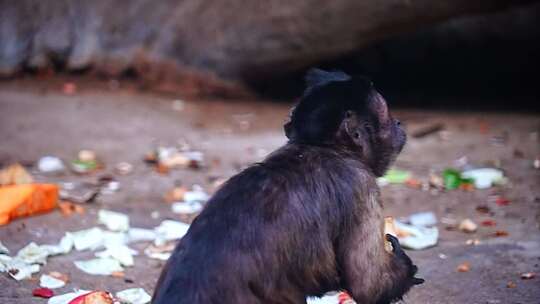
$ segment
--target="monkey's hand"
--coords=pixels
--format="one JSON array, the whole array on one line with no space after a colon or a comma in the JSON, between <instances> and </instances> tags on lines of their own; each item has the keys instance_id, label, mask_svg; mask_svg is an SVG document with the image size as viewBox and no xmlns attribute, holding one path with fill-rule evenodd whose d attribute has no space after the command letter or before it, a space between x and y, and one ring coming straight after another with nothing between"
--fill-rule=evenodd
<instances>
[{"instance_id":1,"label":"monkey's hand","mask_svg":"<svg viewBox=\"0 0 540 304\"><path fill-rule=\"evenodd\" d=\"M401 247L398 239L392 235L386 233L386 238L391 244L393 249L392 250L393 254L407 267L407 276L410 281L411 285L418 285L424 283L425 279L415 277L418 270L418 267L412 263L412 261L409 256L405 253Z\"/></svg>"}]
</instances>

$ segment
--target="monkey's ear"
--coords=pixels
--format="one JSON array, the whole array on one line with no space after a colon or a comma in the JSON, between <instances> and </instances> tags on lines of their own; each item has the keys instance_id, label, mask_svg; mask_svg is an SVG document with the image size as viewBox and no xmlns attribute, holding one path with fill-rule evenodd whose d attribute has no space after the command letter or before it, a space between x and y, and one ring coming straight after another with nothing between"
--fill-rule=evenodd
<instances>
[{"instance_id":1,"label":"monkey's ear","mask_svg":"<svg viewBox=\"0 0 540 304\"><path fill-rule=\"evenodd\" d=\"M359 119L357 115L352 111L346 111L343 120L341 124L341 128L349 139L356 147L361 148L366 145L366 140L368 136L365 129L362 127L362 123Z\"/></svg>"},{"instance_id":2,"label":"monkey's ear","mask_svg":"<svg viewBox=\"0 0 540 304\"><path fill-rule=\"evenodd\" d=\"M321 69L315 68L311 68L306 74L305 79L307 88L306 93L310 91L312 88L320 86L327 84L331 82L343 81L347 81L351 79L351 77L345 73L337 70L333 71L325 71Z\"/></svg>"},{"instance_id":3,"label":"monkey's ear","mask_svg":"<svg viewBox=\"0 0 540 304\"><path fill-rule=\"evenodd\" d=\"M283 126L286 137L290 140L292 140L296 137L295 136L293 128L292 123L291 121L288 122L283 125L285 126Z\"/></svg>"}]
</instances>

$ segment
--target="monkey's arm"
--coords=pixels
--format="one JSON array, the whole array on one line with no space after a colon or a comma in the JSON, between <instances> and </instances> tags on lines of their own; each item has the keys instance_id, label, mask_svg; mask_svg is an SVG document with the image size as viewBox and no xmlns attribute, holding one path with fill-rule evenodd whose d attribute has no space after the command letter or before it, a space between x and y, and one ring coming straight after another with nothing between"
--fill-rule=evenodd
<instances>
[{"instance_id":1,"label":"monkey's arm","mask_svg":"<svg viewBox=\"0 0 540 304\"><path fill-rule=\"evenodd\" d=\"M384 240L380 225L374 222L379 218L375 217L358 226L348 240L342 255L342 278L347 289L357 303L374 304L387 304L399 299L415 284L421 284L424 280L413 277L418 269L401 248L397 239L390 235L385 236L393 245L393 253L388 253L384 248Z\"/></svg>"}]
</instances>

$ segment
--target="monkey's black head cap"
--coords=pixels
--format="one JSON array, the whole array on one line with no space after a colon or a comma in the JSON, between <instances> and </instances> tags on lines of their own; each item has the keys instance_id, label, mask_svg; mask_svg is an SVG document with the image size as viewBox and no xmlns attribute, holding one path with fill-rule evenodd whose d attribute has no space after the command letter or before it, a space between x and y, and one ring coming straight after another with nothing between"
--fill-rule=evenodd
<instances>
[{"instance_id":1,"label":"monkey's black head cap","mask_svg":"<svg viewBox=\"0 0 540 304\"><path fill-rule=\"evenodd\" d=\"M373 90L373 85L371 81L365 77L359 76L352 77L341 71L326 71L318 69L310 69L306 76L306 88L302 97L291 113L290 122L284 126L287 137L291 140L298 142L312 143L314 144L331 142L346 112L352 110L359 114L368 114L368 99Z\"/></svg>"}]
</instances>

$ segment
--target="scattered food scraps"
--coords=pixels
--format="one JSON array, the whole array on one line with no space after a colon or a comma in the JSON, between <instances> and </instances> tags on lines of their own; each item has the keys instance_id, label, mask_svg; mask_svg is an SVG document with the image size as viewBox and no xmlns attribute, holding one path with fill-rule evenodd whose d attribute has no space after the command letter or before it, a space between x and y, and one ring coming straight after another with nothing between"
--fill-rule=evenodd
<instances>
[{"instance_id":1,"label":"scattered food scraps","mask_svg":"<svg viewBox=\"0 0 540 304\"><path fill-rule=\"evenodd\" d=\"M125 245L115 245L107 247L105 251L97 252L95 257L106 258L112 258L118 261L123 266L129 267L134 265L134 260L133 255L136 255L138 252L130 248Z\"/></svg>"},{"instance_id":2,"label":"scattered food scraps","mask_svg":"<svg viewBox=\"0 0 540 304\"><path fill-rule=\"evenodd\" d=\"M85 209L83 206L66 201L59 201L58 206L63 216L69 216L75 213L80 215L85 213Z\"/></svg>"},{"instance_id":3,"label":"scattered food scraps","mask_svg":"<svg viewBox=\"0 0 540 304\"><path fill-rule=\"evenodd\" d=\"M0 254L9 254L10 251L9 250L5 245L4 246L0 240Z\"/></svg>"},{"instance_id":4,"label":"scattered food scraps","mask_svg":"<svg viewBox=\"0 0 540 304\"><path fill-rule=\"evenodd\" d=\"M469 272L471 268L470 264L469 262L465 262L463 263L459 265L458 264L457 271L460 272Z\"/></svg>"},{"instance_id":5,"label":"scattered food scraps","mask_svg":"<svg viewBox=\"0 0 540 304\"><path fill-rule=\"evenodd\" d=\"M495 221L491 219L486 219L488 220L483 220L481 223L482 227L483 226L489 227L496 226L496 222Z\"/></svg>"},{"instance_id":6,"label":"scattered food scraps","mask_svg":"<svg viewBox=\"0 0 540 304\"><path fill-rule=\"evenodd\" d=\"M111 275L112 277L119 278L124 278L125 276L125 272L121 271L117 271L119 272L112 272Z\"/></svg>"},{"instance_id":7,"label":"scattered food scraps","mask_svg":"<svg viewBox=\"0 0 540 304\"><path fill-rule=\"evenodd\" d=\"M58 186L51 184L27 184L23 185L15 185L0 187L0 225L4 225L17 218L24 217L53 210L56 206L58 198Z\"/></svg>"},{"instance_id":8,"label":"scattered food scraps","mask_svg":"<svg viewBox=\"0 0 540 304\"><path fill-rule=\"evenodd\" d=\"M103 166L98 160L95 152L91 150L81 150L78 154L78 158L72 161L71 162L71 166L72 170L76 173L82 174L86 174L91 173L97 170L102 168Z\"/></svg>"},{"instance_id":9,"label":"scattered food scraps","mask_svg":"<svg viewBox=\"0 0 540 304\"><path fill-rule=\"evenodd\" d=\"M497 205L502 206L506 206L510 204L510 201L508 199L501 197L497 197L496 201L495 201Z\"/></svg>"},{"instance_id":10,"label":"scattered food scraps","mask_svg":"<svg viewBox=\"0 0 540 304\"><path fill-rule=\"evenodd\" d=\"M397 233L393 217L385 217L384 220L384 235L389 234L394 236L397 237ZM393 251L393 247L390 241L389 241L385 239L384 243L385 247L385 250L390 253Z\"/></svg>"},{"instance_id":11,"label":"scattered food scraps","mask_svg":"<svg viewBox=\"0 0 540 304\"><path fill-rule=\"evenodd\" d=\"M172 189L165 194L164 198L165 202L170 203L176 202L185 200L184 199L184 194L188 191L185 187L181 186L177 186Z\"/></svg>"},{"instance_id":12,"label":"scattered food scraps","mask_svg":"<svg viewBox=\"0 0 540 304\"><path fill-rule=\"evenodd\" d=\"M48 274L42 274L40 278L39 279L39 286L48 288L53 289L57 288L64 287L68 281L68 279L67 275L59 273L60 272L52 272Z\"/></svg>"},{"instance_id":13,"label":"scattered food scraps","mask_svg":"<svg viewBox=\"0 0 540 304\"><path fill-rule=\"evenodd\" d=\"M424 249L435 246L437 244L439 233L437 227L430 227L432 228L418 226L414 226L401 223L396 220L396 226L398 230L401 230L406 232L411 235L404 237L398 237L400 242L403 247L408 249L419 250Z\"/></svg>"},{"instance_id":14,"label":"scattered food scraps","mask_svg":"<svg viewBox=\"0 0 540 304\"><path fill-rule=\"evenodd\" d=\"M166 193L164 198L166 202L171 203L175 202L194 203L205 203L210 197L204 190L201 186L197 185L193 185L192 189L188 191L185 187L179 186L175 187L171 190Z\"/></svg>"},{"instance_id":15,"label":"scattered food scraps","mask_svg":"<svg viewBox=\"0 0 540 304\"><path fill-rule=\"evenodd\" d=\"M476 211L479 213L483 214L487 214L491 212L490 208L486 205L480 205L476 207Z\"/></svg>"},{"instance_id":16,"label":"scattered food scraps","mask_svg":"<svg viewBox=\"0 0 540 304\"><path fill-rule=\"evenodd\" d=\"M443 190L445 187L444 179L437 175L432 173L429 177L429 186L439 190Z\"/></svg>"},{"instance_id":17,"label":"scattered food scraps","mask_svg":"<svg viewBox=\"0 0 540 304\"><path fill-rule=\"evenodd\" d=\"M71 301L83 295L89 294L92 291L82 290L76 290L76 291L60 295L55 296L49 299L47 303L48 304L68 304L72 303ZM77 302L80 304L87 304L85 303Z\"/></svg>"},{"instance_id":18,"label":"scattered food scraps","mask_svg":"<svg viewBox=\"0 0 540 304\"><path fill-rule=\"evenodd\" d=\"M16 280L27 278L33 273L38 272L40 269L39 264L45 264L48 257L53 255L64 254L71 250L72 243L66 242L64 238L58 245L37 245L32 242L20 250L14 258L4 255L0 255L3 259L0 259L0 270L3 269L9 271Z\"/></svg>"},{"instance_id":19,"label":"scattered food scraps","mask_svg":"<svg viewBox=\"0 0 540 304\"><path fill-rule=\"evenodd\" d=\"M155 169L156 169L156 172L163 175L167 175L169 172L169 167L166 166L162 164L158 164Z\"/></svg>"},{"instance_id":20,"label":"scattered food scraps","mask_svg":"<svg viewBox=\"0 0 540 304\"><path fill-rule=\"evenodd\" d=\"M331 292L327 294L326 294L319 298L320 297L308 297L307 300L307 304L340 304L339 299L339 294L336 292Z\"/></svg>"},{"instance_id":21,"label":"scattered food scraps","mask_svg":"<svg viewBox=\"0 0 540 304\"><path fill-rule=\"evenodd\" d=\"M159 226L154 229L157 235L157 236L154 242L157 245L162 245L171 240L175 240L180 239L186 234L189 228L189 225L182 222L175 221L169 220L164 220Z\"/></svg>"},{"instance_id":22,"label":"scattered food scraps","mask_svg":"<svg viewBox=\"0 0 540 304\"><path fill-rule=\"evenodd\" d=\"M356 304L356 302L352 299L348 293L344 292L330 292L319 298L317 297L309 297L306 299L308 304Z\"/></svg>"},{"instance_id":23,"label":"scattered food scraps","mask_svg":"<svg viewBox=\"0 0 540 304\"><path fill-rule=\"evenodd\" d=\"M77 91L77 87L75 83L71 82L67 82L63 84L62 90L65 95L74 95Z\"/></svg>"},{"instance_id":24,"label":"scattered food scraps","mask_svg":"<svg viewBox=\"0 0 540 304\"><path fill-rule=\"evenodd\" d=\"M47 257L49 256L49 251L42 246L38 246L36 243L32 242L26 246L19 250L16 256L18 259L28 264L39 264L43 265L46 264Z\"/></svg>"},{"instance_id":25,"label":"scattered food scraps","mask_svg":"<svg viewBox=\"0 0 540 304\"><path fill-rule=\"evenodd\" d=\"M498 230L496 231L491 235L494 237L505 237L509 236L509 233L506 231L502 230Z\"/></svg>"},{"instance_id":26,"label":"scattered food scraps","mask_svg":"<svg viewBox=\"0 0 540 304\"><path fill-rule=\"evenodd\" d=\"M50 256L51 256L70 253L73 248L74 244L74 241L72 237L66 233L62 238L58 244L54 245L41 245L41 247L43 247L48 251Z\"/></svg>"},{"instance_id":27,"label":"scattered food scraps","mask_svg":"<svg viewBox=\"0 0 540 304\"><path fill-rule=\"evenodd\" d=\"M502 171L497 169L491 168L480 168L478 169L474 169L465 171L461 174L463 178L472 179L476 188L479 189L486 189L492 187L494 184L503 182L504 178L504 175Z\"/></svg>"},{"instance_id":28,"label":"scattered food scraps","mask_svg":"<svg viewBox=\"0 0 540 304\"><path fill-rule=\"evenodd\" d=\"M127 162L121 162L115 165L115 172L119 174L120 175L126 175L130 174L133 170L133 165Z\"/></svg>"},{"instance_id":29,"label":"scattered food scraps","mask_svg":"<svg viewBox=\"0 0 540 304\"><path fill-rule=\"evenodd\" d=\"M0 254L0 273L6 272L9 270L9 266L12 262L13 260L14 259L6 254Z\"/></svg>"},{"instance_id":30,"label":"scattered food scraps","mask_svg":"<svg viewBox=\"0 0 540 304\"><path fill-rule=\"evenodd\" d=\"M51 273L50 271L48 275L56 279L63 281L65 283L69 282L69 278L68 275L55 271L52 271Z\"/></svg>"},{"instance_id":31,"label":"scattered food scraps","mask_svg":"<svg viewBox=\"0 0 540 304\"><path fill-rule=\"evenodd\" d=\"M100 193L103 194L107 195L112 194L116 192L120 189L120 182L119 182L115 180L109 180L111 181L104 182L100 190Z\"/></svg>"},{"instance_id":32,"label":"scattered food scraps","mask_svg":"<svg viewBox=\"0 0 540 304\"><path fill-rule=\"evenodd\" d=\"M204 203L209 200L209 196L200 185L193 185L191 190L184 193L184 197L183 200L188 203L196 203L194 202Z\"/></svg>"},{"instance_id":33,"label":"scattered food scraps","mask_svg":"<svg viewBox=\"0 0 540 304\"><path fill-rule=\"evenodd\" d=\"M430 228L422 226L416 226L405 224L395 220L390 217L385 217L385 234L390 234L398 237L401 245L405 248L419 250L435 246L438 240L438 229L435 227ZM391 251L391 245L385 240L385 248L387 251Z\"/></svg>"},{"instance_id":34,"label":"scattered food scraps","mask_svg":"<svg viewBox=\"0 0 540 304\"><path fill-rule=\"evenodd\" d=\"M129 240L128 238L128 234L124 231L119 232L109 231L103 231L103 246L105 246L105 248L127 244Z\"/></svg>"},{"instance_id":35,"label":"scattered food scraps","mask_svg":"<svg viewBox=\"0 0 540 304\"><path fill-rule=\"evenodd\" d=\"M536 277L536 273L532 272L525 272L527 273L522 273L520 276L521 279L526 280L532 279Z\"/></svg>"},{"instance_id":36,"label":"scattered food scraps","mask_svg":"<svg viewBox=\"0 0 540 304\"><path fill-rule=\"evenodd\" d=\"M393 184L402 184L406 182L410 177L411 179L411 173L408 171L397 169L389 169L386 173L382 178L383 179L387 182Z\"/></svg>"},{"instance_id":37,"label":"scattered food scraps","mask_svg":"<svg viewBox=\"0 0 540 304\"><path fill-rule=\"evenodd\" d=\"M512 282L513 281L508 281L506 287L509 288L513 288L517 287L516 283Z\"/></svg>"},{"instance_id":38,"label":"scattered food scraps","mask_svg":"<svg viewBox=\"0 0 540 304\"><path fill-rule=\"evenodd\" d=\"M46 298L50 298L54 296L54 291L48 288L37 288L32 291L32 295L36 297Z\"/></svg>"},{"instance_id":39,"label":"scattered food scraps","mask_svg":"<svg viewBox=\"0 0 540 304\"><path fill-rule=\"evenodd\" d=\"M129 217L122 213L101 209L98 213L98 222L106 226L109 230L114 231L127 231L129 228Z\"/></svg>"},{"instance_id":40,"label":"scattered food scraps","mask_svg":"<svg viewBox=\"0 0 540 304\"><path fill-rule=\"evenodd\" d=\"M449 190L456 189L458 188L461 182L461 176L459 172L459 171L451 169L445 169L443 173L443 177L444 181L445 189Z\"/></svg>"},{"instance_id":41,"label":"scattered food scraps","mask_svg":"<svg viewBox=\"0 0 540 304\"><path fill-rule=\"evenodd\" d=\"M341 291L343 292L339 292L338 295L339 304L356 304L356 303L348 293Z\"/></svg>"},{"instance_id":42,"label":"scattered food scraps","mask_svg":"<svg viewBox=\"0 0 540 304\"><path fill-rule=\"evenodd\" d=\"M156 232L154 230L139 228L130 228L128 231L128 239L131 244L131 242L148 241L153 241L157 236Z\"/></svg>"},{"instance_id":43,"label":"scattered food scraps","mask_svg":"<svg viewBox=\"0 0 540 304\"><path fill-rule=\"evenodd\" d=\"M469 183L462 183L461 185L460 183L459 189L463 190L464 191L469 191L469 192L474 190L474 188L473 184Z\"/></svg>"},{"instance_id":44,"label":"scattered food scraps","mask_svg":"<svg viewBox=\"0 0 540 304\"><path fill-rule=\"evenodd\" d=\"M96 154L94 151L90 150L83 150L85 149L78 151L78 160L85 162L94 161L98 160L97 159Z\"/></svg>"},{"instance_id":45,"label":"scattered food scraps","mask_svg":"<svg viewBox=\"0 0 540 304\"><path fill-rule=\"evenodd\" d=\"M409 222L414 226L421 226L426 227L433 226L438 223L437 222L437 218L433 212L418 212L420 213L416 213L409 216Z\"/></svg>"},{"instance_id":46,"label":"scattered food scraps","mask_svg":"<svg viewBox=\"0 0 540 304\"><path fill-rule=\"evenodd\" d=\"M461 221L458 227L458 229L464 232L469 233L475 233L478 227L479 226L470 219L465 219Z\"/></svg>"},{"instance_id":47,"label":"scattered food scraps","mask_svg":"<svg viewBox=\"0 0 540 304\"><path fill-rule=\"evenodd\" d=\"M145 304L150 302L151 301L151 297L144 289L140 288L131 288L116 293L116 298L122 302L122 303L131 304Z\"/></svg>"},{"instance_id":48,"label":"scattered food scraps","mask_svg":"<svg viewBox=\"0 0 540 304\"><path fill-rule=\"evenodd\" d=\"M167 244L161 245L160 246L152 245L148 246L145 250L144 253L149 257L153 259L162 260L166 261L167 260L168 260L172 253L175 247L175 245L171 243Z\"/></svg>"},{"instance_id":49,"label":"scattered food scraps","mask_svg":"<svg viewBox=\"0 0 540 304\"><path fill-rule=\"evenodd\" d=\"M466 241L466 245L473 245L475 246L481 244L481 241L478 239L469 239Z\"/></svg>"},{"instance_id":50,"label":"scattered food scraps","mask_svg":"<svg viewBox=\"0 0 540 304\"><path fill-rule=\"evenodd\" d=\"M173 213L182 214L194 214L200 212L203 208L202 204L198 202L177 202L172 204L171 209Z\"/></svg>"},{"instance_id":51,"label":"scattered food scraps","mask_svg":"<svg viewBox=\"0 0 540 304\"><path fill-rule=\"evenodd\" d=\"M119 261L115 259L109 258L98 258L82 261L74 261L75 266L84 272L89 274L96 275L103 275L107 276L112 274L114 272L122 271L124 270Z\"/></svg>"},{"instance_id":52,"label":"scattered food scraps","mask_svg":"<svg viewBox=\"0 0 540 304\"><path fill-rule=\"evenodd\" d=\"M31 175L26 171L26 169L19 164L15 163L1 170L0 171L0 186L28 184L33 183L33 179Z\"/></svg>"},{"instance_id":53,"label":"scattered food scraps","mask_svg":"<svg viewBox=\"0 0 540 304\"><path fill-rule=\"evenodd\" d=\"M421 189L423 186L423 185L422 181L419 180L414 178L410 178L406 180L404 184L411 188L417 189Z\"/></svg>"},{"instance_id":54,"label":"scattered food scraps","mask_svg":"<svg viewBox=\"0 0 540 304\"><path fill-rule=\"evenodd\" d=\"M13 278L18 281L25 279L31 278L32 274L40 271L40 265L36 264L29 265L21 261L14 260L13 262L8 265L7 266L7 271L9 275Z\"/></svg>"},{"instance_id":55,"label":"scattered food scraps","mask_svg":"<svg viewBox=\"0 0 540 304\"><path fill-rule=\"evenodd\" d=\"M70 301L68 304L113 304L114 302L111 295L107 292L103 291L94 291L89 293L81 295Z\"/></svg>"},{"instance_id":56,"label":"scattered food scraps","mask_svg":"<svg viewBox=\"0 0 540 304\"><path fill-rule=\"evenodd\" d=\"M80 251L90 249L97 249L103 245L103 230L97 227L92 228L73 232L69 232L65 234L73 239L75 250Z\"/></svg>"},{"instance_id":57,"label":"scattered food scraps","mask_svg":"<svg viewBox=\"0 0 540 304\"><path fill-rule=\"evenodd\" d=\"M71 163L71 167L74 172L76 173L83 174L87 174L95 171L100 168L99 167L98 163L95 161L89 161L73 160Z\"/></svg>"},{"instance_id":58,"label":"scattered food scraps","mask_svg":"<svg viewBox=\"0 0 540 304\"><path fill-rule=\"evenodd\" d=\"M40 271L41 265L45 264L49 256L69 253L74 246L76 250L96 249L104 246L105 250L94 254L99 258L83 261L76 261L75 266L86 273L98 275L117 275L123 272L123 266L130 266L134 264L133 256L138 253L125 245L130 242L143 241L154 241L155 244L164 246L146 250L145 253L151 257L163 260L168 259L174 247L173 243L165 244L169 241L179 239L187 232L189 225L181 222L171 221L163 221L159 226L152 229L134 228L124 231L105 231L97 227L74 232L67 232L57 245L38 245L32 242L20 250L14 258L4 254L0 254L0 272L6 272L16 280L21 280L31 278L32 274ZM67 276L60 273L51 272L47 275L41 275L40 284L47 288L56 288L65 284L68 280ZM3 253L8 253L6 249Z\"/></svg>"},{"instance_id":59,"label":"scattered food scraps","mask_svg":"<svg viewBox=\"0 0 540 304\"><path fill-rule=\"evenodd\" d=\"M446 190L452 190L460 188L460 186L469 184L473 183L473 180L469 178L464 177L459 171L451 168L448 168L443 171L443 174L444 186Z\"/></svg>"},{"instance_id":60,"label":"scattered food scraps","mask_svg":"<svg viewBox=\"0 0 540 304\"><path fill-rule=\"evenodd\" d=\"M74 232L67 232L65 237L73 240L76 251L89 250L87 249L94 250L103 246L123 245L127 243L127 234L123 232L104 231L98 227L92 228Z\"/></svg>"},{"instance_id":61,"label":"scattered food scraps","mask_svg":"<svg viewBox=\"0 0 540 304\"><path fill-rule=\"evenodd\" d=\"M53 156L43 156L45 157L41 157L38 161L37 167L40 172L45 173L54 173L61 172L65 170L65 167L62 161L62 160L57 157Z\"/></svg>"},{"instance_id":62,"label":"scattered food scraps","mask_svg":"<svg viewBox=\"0 0 540 304\"><path fill-rule=\"evenodd\" d=\"M193 151L185 149L181 149L174 147L158 147L155 151L148 153L145 157L145 161L152 164L156 164L156 169L160 170L166 173L167 169L180 168L184 168L198 169L204 167L204 156L202 152L198 151Z\"/></svg>"}]
</instances>

